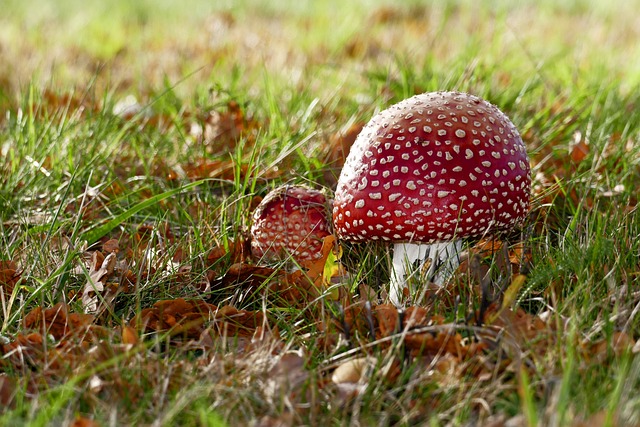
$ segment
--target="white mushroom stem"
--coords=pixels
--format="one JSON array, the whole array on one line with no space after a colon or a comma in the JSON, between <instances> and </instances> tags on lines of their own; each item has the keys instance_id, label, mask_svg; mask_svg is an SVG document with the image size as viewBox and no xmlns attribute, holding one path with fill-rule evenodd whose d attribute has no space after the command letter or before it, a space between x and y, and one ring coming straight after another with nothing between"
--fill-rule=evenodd
<instances>
[{"instance_id":1,"label":"white mushroom stem","mask_svg":"<svg viewBox=\"0 0 640 427\"><path fill-rule=\"evenodd\" d=\"M391 276L389 294L390 302L399 307L402 301L403 290L407 285L410 277L417 276L426 282L432 282L439 286L443 286L460 264L459 254L462 246L461 239L447 242L439 242L431 244L401 243L394 244L393 269ZM424 266L428 262L428 266Z\"/></svg>"}]
</instances>

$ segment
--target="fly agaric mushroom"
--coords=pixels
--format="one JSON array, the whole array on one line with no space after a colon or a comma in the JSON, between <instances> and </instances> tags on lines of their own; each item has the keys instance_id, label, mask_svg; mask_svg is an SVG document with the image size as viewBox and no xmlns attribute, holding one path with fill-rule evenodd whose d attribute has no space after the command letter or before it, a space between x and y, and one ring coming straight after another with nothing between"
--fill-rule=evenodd
<instances>
[{"instance_id":1,"label":"fly agaric mushroom","mask_svg":"<svg viewBox=\"0 0 640 427\"><path fill-rule=\"evenodd\" d=\"M427 269L427 277L441 286L458 265L462 238L485 236L512 229L524 220L529 207L530 168L525 146L514 125L497 107L473 95L455 92L423 93L402 101L374 116L358 136L348 156L338 181L333 210L334 227L339 238L358 242L380 240L395 243L389 297L394 304L399 304L410 273L407 268L420 259L420 269Z\"/></svg>"},{"instance_id":2,"label":"fly agaric mushroom","mask_svg":"<svg viewBox=\"0 0 640 427\"><path fill-rule=\"evenodd\" d=\"M285 185L272 190L260 203L253 213L253 223L251 229L252 239L251 243L252 253L259 257L274 258L291 256L298 261L316 260L320 257L324 237L330 234L330 224L326 198L322 192L303 186L297 186Z\"/></svg>"}]
</instances>

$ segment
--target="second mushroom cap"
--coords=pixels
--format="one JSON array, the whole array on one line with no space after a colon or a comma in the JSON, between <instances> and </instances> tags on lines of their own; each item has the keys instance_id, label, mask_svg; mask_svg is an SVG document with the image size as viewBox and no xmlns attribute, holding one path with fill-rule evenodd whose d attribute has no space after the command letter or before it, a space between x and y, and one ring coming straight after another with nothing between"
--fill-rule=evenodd
<instances>
[{"instance_id":1,"label":"second mushroom cap","mask_svg":"<svg viewBox=\"0 0 640 427\"><path fill-rule=\"evenodd\" d=\"M298 261L304 261L318 259L321 255L323 238L330 234L329 216L326 197L322 192L303 186L286 185L277 188L268 193L255 210L253 216L253 224L251 228L252 241L251 246L253 255L270 258L283 258L291 255Z\"/></svg>"}]
</instances>

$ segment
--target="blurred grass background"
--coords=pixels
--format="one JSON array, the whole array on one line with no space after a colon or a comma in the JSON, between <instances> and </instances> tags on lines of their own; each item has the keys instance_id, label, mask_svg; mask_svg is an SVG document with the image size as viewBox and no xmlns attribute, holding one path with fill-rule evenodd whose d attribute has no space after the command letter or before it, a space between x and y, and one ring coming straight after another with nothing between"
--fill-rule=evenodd
<instances>
[{"instance_id":1,"label":"blurred grass background","mask_svg":"<svg viewBox=\"0 0 640 427\"><path fill-rule=\"evenodd\" d=\"M564 84L580 84L583 80L616 79L624 89L632 87L640 81L640 2L636 0L607 2L593 0L553 1L481 1L449 0L440 2L412 1L402 3L379 1L216 1L194 0L179 2L164 0L153 1L3 0L0 22L0 87L6 103L31 82L60 87L83 87L93 80L99 89L145 93L168 81L186 95L203 82L217 81L224 85L233 73L241 73L240 81L249 86L260 84L262 72L291 84L304 81L321 86L327 85L327 74L332 75L336 84L346 84L355 89L361 87L372 64L393 74L401 72L395 64L399 60L419 67L428 64L438 71L454 67L464 60L469 73L489 68L495 80L522 79L526 76L563 76ZM321 83L313 77L322 73ZM319 91L336 89L319 87Z\"/></svg>"}]
</instances>

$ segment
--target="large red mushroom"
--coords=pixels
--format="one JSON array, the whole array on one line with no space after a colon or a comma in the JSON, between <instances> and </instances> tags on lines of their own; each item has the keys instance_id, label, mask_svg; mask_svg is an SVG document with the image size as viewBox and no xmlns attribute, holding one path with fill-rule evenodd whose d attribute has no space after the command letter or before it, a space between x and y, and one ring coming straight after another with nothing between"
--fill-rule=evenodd
<instances>
[{"instance_id":1,"label":"large red mushroom","mask_svg":"<svg viewBox=\"0 0 640 427\"><path fill-rule=\"evenodd\" d=\"M393 269L389 294L392 303L400 304L408 276L414 272L411 268L419 259L420 269L429 259L427 278L441 285L458 265L461 239L492 235L515 228L523 221L528 211L531 177L526 148L516 128L504 113L490 103L470 94L454 92L435 92L417 95L396 104L374 116L358 136L348 156L337 185L333 211L334 230L341 239L359 242L380 240L394 243Z\"/></svg>"},{"instance_id":2,"label":"large red mushroom","mask_svg":"<svg viewBox=\"0 0 640 427\"><path fill-rule=\"evenodd\" d=\"M321 192L304 186L285 185L277 188L268 193L255 210L253 214L253 223L251 229L251 246L253 255L270 259L283 259L290 256L299 262L315 260L320 257L324 237L330 234L330 225L328 205L325 195Z\"/></svg>"}]
</instances>

